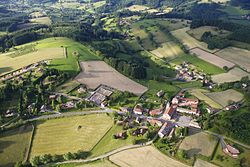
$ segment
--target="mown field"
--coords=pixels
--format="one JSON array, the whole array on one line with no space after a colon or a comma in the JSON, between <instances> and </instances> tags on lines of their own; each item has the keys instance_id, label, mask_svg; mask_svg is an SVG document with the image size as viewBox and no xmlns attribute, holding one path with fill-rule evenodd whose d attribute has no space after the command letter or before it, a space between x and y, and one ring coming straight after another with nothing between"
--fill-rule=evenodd
<instances>
[{"instance_id":1,"label":"mown field","mask_svg":"<svg viewBox=\"0 0 250 167\"><path fill-rule=\"evenodd\" d=\"M213 108L217 109L221 109L222 107L222 106L204 94L208 92L207 90L201 89L193 89L188 91L194 96L198 98L198 99L203 101Z\"/></svg>"},{"instance_id":2,"label":"mown field","mask_svg":"<svg viewBox=\"0 0 250 167\"><path fill-rule=\"evenodd\" d=\"M90 151L94 145L98 142L109 129L112 125L111 118L103 114L98 115L94 115L80 116L48 120L42 122L38 122L35 130L35 134L32 146L31 155L30 157L33 157L37 155L50 154L63 154L69 152L76 152L79 150L86 151Z\"/></svg>"},{"instance_id":3,"label":"mown field","mask_svg":"<svg viewBox=\"0 0 250 167\"><path fill-rule=\"evenodd\" d=\"M194 167L217 167L217 165L215 165L206 161L199 159L198 158L195 162Z\"/></svg>"},{"instance_id":4,"label":"mown field","mask_svg":"<svg viewBox=\"0 0 250 167\"><path fill-rule=\"evenodd\" d=\"M186 167L188 166L171 158L163 154L155 148L152 146L147 146L145 147L127 150L113 155L110 158L111 161L120 166L125 167L150 167L154 166L161 167Z\"/></svg>"},{"instance_id":5,"label":"mown field","mask_svg":"<svg viewBox=\"0 0 250 167\"><path fill-rule=\"evenodd\" d=\"M216 52L216 55L224 59L232 62L239 65L240 66L250 72L250 52L249 50L241 49L233 47L230 47L223 49L218 52Z\"/></svg>"},{"instance_id":6,"label":"mown field","mask_svg":"<svg viewBox=\"0 0 250 167\"><path fill-rule=\"evenodd\" d=\"M63 84L56 88L56 91L60 93L68 93L80 85L80 83L74 80L71 80Z\"/></svg>"},{"instance_id":7,"label":"mown field","mask_svg":"<svg viewBox=\"0 0 250 167\"><path fill-rule=\"evenodd\" d=\"M35 23L42 24L51 25L51 19L48 17L40 17L38 18L34 18L29 20L30 22Z\"/></svg>"},{"instance_id":8,"label":"mown field","mask_svg":"<svg viewBox=\"0 0 250 167\"><path fill-rule=\"evenodd\" d=\"M191 157L192 157L197 154L200 154L208 157L211 156L212 152L213 152L218 141L218 139L213 136L201 131L198 129L189 128L189 134L182 142L179 148L187 151L188 156Z\"/></svg>"},{"instance_id":9,"label":"mown field","mask_svg":"<svg viewBox=\"0 0 250 167\"><path fill-rule=\"evenodd\" d=\"M51 166L53 167L116 167L118 166L114 164L108 160L104 159L103 160L99 160L89 163L74 163L68 164L56 165Z\"/></svg>"},{"instance_id":10,"label":"mown field","mask_svg":"<svg viewBox=\"0 0 250 167\"><path fill-rule=\"evenodd\" d=\"M16 162L21 161L22 161L25 159L26 153L29 147L30 143L31 136L32 132L32 126L28 125L26 125L19 128L5 132L0 134L0 167L10 167L14 166Z\"/></svg>"},{"instance_id":11,"label":"mown field","mask_svg":"<svg viewBox=\"0 0 250 167\"><path fill-rule=\"evenodd\" d=\"M212 78L213 82L218 83L233 82L240 81L242 77L249 76L250 78L250 74L237 67L234 68L226 73L219 74L215 75L212 75Z\"/></svg>"},{"instance_id":12,"label":"mown field","mask_svg":"<svg viewBox=\"0 0 250 167\"><path fill-rule=\"evenodd\" d=\"M207 96L222 106L225 107L231 102L237 102L241 101L244 97L241 93L232 89L228 89L228 90L220 92L205 93L206 97Z\"/></svg>"}]
</instances>

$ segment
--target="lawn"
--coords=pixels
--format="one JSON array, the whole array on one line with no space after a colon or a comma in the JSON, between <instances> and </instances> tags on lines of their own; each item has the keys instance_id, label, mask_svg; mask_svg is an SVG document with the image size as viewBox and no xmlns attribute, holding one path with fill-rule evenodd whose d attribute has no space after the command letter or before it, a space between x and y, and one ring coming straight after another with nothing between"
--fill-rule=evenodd
<instances>
[{"instance_id":1,"label":"lawn","mask_svg":"<svg viewBox=\"0 0 250 167\"><path fill-rule=\"evenodd\" d=\"M135 139L139 140L142 138L140 137L128 136L125 140L119 139L113 139L113 135L115 134L123 131L122 128L122 126L118 126L114 125L98 143L91 151L93 157L101 155L116 149L120 148L124 146L133 145L133 140Z\"/></svg>"},{"instance_id":2,"label":"lawn","mask_svg":"<svg viewBox=\"0 0 250 167\"><path fill-rule=\"evenodd\" d=\"M29 157L33 157L37 155L49 154L63 154L69 152L76 152L79 150L86 151L90 151L109 129L112 124L111 118L103 114L97 115L92 115L80 116L63 118L43 121L44 122L38 122L36 127L36 131L32 145L31 156Z\"/></svg>"},{"instance_id":3,"label":"lawn","mask_svg":"<svg viewBox=\"0 0 250 167\"><path fill-rule=\"evenodd\" d=\"M218 74L226 72L222 69L201 59L196 56L192 55L183 55L181 56L180 56L172 60L171 63L176 64L180 64L184 62L185 61L189 62L195 66L196 66L199 71L202 71L208 74Z\"/></svg>"},{"instance_id":4,"label":"lawn","mask_svg":"<svg viewBox=\"0 0 250 167\"><path fill-rule=\"evenodd\" d=\"M220 92L205 93L205 95L212 99L214 101L221 105L221 106L226 107L231 102L237 102L241 101L244 97L241 93L237 91L232 89L228 89L228 90Z\"/></svg>"},{"instance_id":5,"label":"lawn","mask_svg":"<svg viewBox=\"0 0 250 167\"><path fill-rule=\"evenodd\" d=\"M194 96L198 98L198 99L203 101L213 108L217 109L221 109L223 107L218 103L214 101L214 100L210 98L206 95L204 94L208 92L207 90L201 89L193 89L188 91Z\"/></svg>"},{"instance_id":6,"label":"lawn","mask_svg":"<svg viewBox=\"0 0 250 167\"><path fill-rule=\"evenodd\" d=\"M193 128L189 128L189 134L182 142L179 148L187 151L187 153L189 157L193 157L195 155L199 154L203 155L207 157L210 157L212 154L218 141L218 139L211 135L205 133L198 129Z\"/></svg>"},{"instance_id":7,"label":"lawn","mask_svg":"<svg viewBox=\"0 0 250 167\"><path fill-rule=\"evenodd\" d=\"M236 159L230 157L223 152L222 149L221 145L218 146L214 157L212 161L214 163L222 167L228 167L239 166L246 167L250 166L250 150L248 149L246 149L236 144L232 144L238 149L239 149L240 153L239 157ZM242 165L239 165L240 164Z\"/></svg>"},{"instance_id":8,"label":"lawn","mask_svg":"<svg viewBox=\"0 0 250 167\"><path fill-rule=\"evenodd\" d=\"M16 129L5 132L0 134L0 167L10 167L14 166L15 163L19 161L23 161L25 159L26 153L29 147L32 130L32 126L28 125L25 125L21 127Z\"/></svg>"},{"instance_id":9,"label":"lawn","mask_svg":"<svg viewBox=\"0 0 250 167\"><path fill-rule=\"evenodd\" d=\"M198 81L193 81L191 82L174 82L173 84L178 87L183 88L201 88L202 86L202 82Z\"/></svg>"},{"instance_id":10,"label":"lawn","mask_svg":"<svg viewBox=\"0 0 250 167\"><path fill-rule=\"evenodd\" d=\"M158 150L152 146L146 146L146 147L131 149L123 151L119 153L115 154L110 157L110 160L116 164L123 167L140 167L138 166L145 167L151 167L155 166L160 167L188 167L188 165L186 165L171 158L163 154Z\"/></svg>"}]
</instances>

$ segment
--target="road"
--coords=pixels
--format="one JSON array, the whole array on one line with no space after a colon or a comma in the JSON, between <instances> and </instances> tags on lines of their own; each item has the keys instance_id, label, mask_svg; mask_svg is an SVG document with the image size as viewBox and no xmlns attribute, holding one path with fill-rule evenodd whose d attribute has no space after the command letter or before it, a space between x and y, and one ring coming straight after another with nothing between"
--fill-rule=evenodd
<instances>
[{"instance_id":1,"label":"road","mask_svg":"<svg viewBox=\"0 0 250 167\"><path fill-rule=\"evenodd\" d=\"M75 116L83 115L96 114L107 113L111 113L114 111L110 109L105 109L103 110L99 110L87 111L71 112L61 113L49 115L45 115L33 118L27 120L25 120L29 122L34 121L48 119L58 118L62 117Z\"/></svg>"}]
</instances>

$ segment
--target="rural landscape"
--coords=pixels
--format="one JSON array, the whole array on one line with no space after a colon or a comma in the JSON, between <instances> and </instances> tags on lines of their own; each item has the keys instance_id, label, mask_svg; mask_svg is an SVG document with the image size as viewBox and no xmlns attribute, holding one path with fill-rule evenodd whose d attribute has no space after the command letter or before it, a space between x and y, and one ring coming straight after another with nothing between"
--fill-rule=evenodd
<instances>
[{"instance_id":1,"label":"rural landscape","mask_svg":"<svg viewBox=\"0 0 250 167\"><path fill-rule=\"evenodd\" d=\"M0 167L190 167L250 167L250 2L246 0L15 0L0 0Z\"/></svg>"}]
</instances>

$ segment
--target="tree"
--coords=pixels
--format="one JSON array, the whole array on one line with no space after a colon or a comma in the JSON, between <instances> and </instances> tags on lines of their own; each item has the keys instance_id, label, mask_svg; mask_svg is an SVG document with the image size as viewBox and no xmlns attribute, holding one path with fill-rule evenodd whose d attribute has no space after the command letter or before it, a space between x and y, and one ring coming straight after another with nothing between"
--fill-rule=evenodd
<instances>
[{"instance_id":1,"label":"tree","mask_svg":"<svg viewBox=\"0 0 250 167\"><path fill-rule=\"evenodd\" d=\"M35 157L31 159L31 163L33 166L37 166L41 165L40 157L39 156L35 156Z\"/></svg>"}]
</instances>

